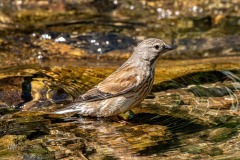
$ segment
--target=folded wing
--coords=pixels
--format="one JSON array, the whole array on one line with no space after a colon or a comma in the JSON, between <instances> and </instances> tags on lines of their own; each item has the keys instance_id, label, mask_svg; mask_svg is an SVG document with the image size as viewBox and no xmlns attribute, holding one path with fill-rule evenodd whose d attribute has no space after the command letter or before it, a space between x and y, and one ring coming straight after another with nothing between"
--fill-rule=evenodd
<instances>
[{"instance_id":1,"label":"folded wing","mask_svg":"<svg viewBox=\"0 0 240 160\"><path fill-rule=\"evenodd\" d=\"M122 67L113 73L103 81L93 88L88 91L84 94L80 96L77 100L78 101L95 101L113 97L124 94L130 91L135 89L138 84L140 83L139 72L136 67L132 67L129 65L127 65Z\"/></svg>"}]
</instances>

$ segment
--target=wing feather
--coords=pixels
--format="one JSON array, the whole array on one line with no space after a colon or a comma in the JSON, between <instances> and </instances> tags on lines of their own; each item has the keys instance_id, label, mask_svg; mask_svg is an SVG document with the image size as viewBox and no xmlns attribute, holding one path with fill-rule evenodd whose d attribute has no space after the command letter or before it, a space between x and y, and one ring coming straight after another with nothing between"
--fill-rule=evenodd
<instances>
[{"instance_id":1,"label":"wing feather","mask_svg":"<svg viewBox=\"0 0 240 160\"><path fill-rule=\"evenodd\" d=\"M101 82L96 86L88 91L84 94L80 96L77 100L80 101L95 101L113 97L124 94L129 91L133 90L138 85L139 81L139 71L136 67L132 67L129 65L127 65L122 67L113 73L103 81Z\"/></svg>"}]
</instances>

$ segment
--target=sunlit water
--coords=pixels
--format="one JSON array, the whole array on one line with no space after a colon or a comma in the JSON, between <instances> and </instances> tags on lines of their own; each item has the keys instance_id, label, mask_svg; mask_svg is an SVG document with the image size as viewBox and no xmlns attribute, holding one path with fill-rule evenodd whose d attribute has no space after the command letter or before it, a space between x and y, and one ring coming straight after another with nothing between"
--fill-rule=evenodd
<instances>
[{"instance_id":1,"label":"sunlit water","mask_svg":"<svg viewBox=\"0 0 240 160\"><path fill-rule=\"evenodd\" d=\"M39 159L48 157L63 158L77 158L102 159L106 158L135 159L156 159L160 158L171 159L178 157L179 159L198 158L220 159L227 156L234 157L239 155L239 103L240 93L239 95L240 80L239 71L206 72L187 75L164 83L161 90L153 92L154 96L150 96L139 106L133 109L134 115L131 114L129 120L115 123L112 119L83 117L75 115L55 116L45 112L38 112L47 108L58 107L56 103L70 102L72 98L80 93L78 84L71 84L71 87L64 85L58 87L63 89L62 94L59 92L53 92L55 99L48 96L37 101L24 102L23 107L29 105L30 111L19 112L19 107L13 110L16 106L10 106L10 110L5 107L1 108L1 137L7 137L9 135L22 135L22 139L18 137L18 143L13 142L8 148L7 154L17 153L23 155L24 159L29 159L34 158ZM33 78L31 84L37 84L47 80L44 75L40 74L41 78ZM40 96L51 95L51 90L45 91L43 88ZM46 88L56 88L51 85ZM50 83L44 83L46 86ZM58 102L56 99L62 99ZM69 97L70 90L72 91Z\"/></svg>"}]
</instances>

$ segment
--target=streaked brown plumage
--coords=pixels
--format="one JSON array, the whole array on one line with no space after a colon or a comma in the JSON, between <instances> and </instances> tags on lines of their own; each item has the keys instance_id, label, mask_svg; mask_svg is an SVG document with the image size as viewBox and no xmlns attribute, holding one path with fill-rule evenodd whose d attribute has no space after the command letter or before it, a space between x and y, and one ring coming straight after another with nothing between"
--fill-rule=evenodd
<instances>
[{"instance_id":1,"label":"streaked brown plumage","mask_svg":"<svg viewBox=\"0 0 240 160\"><path fill-rule=\"evenodd\" d=\"M103 117L114 116L119 114L125 112L138 104L148 95L152 87L154 78L155 69L155 65L158 58L161 54L168 51L172 49L162 41L154 38L150 38L143 41L137 46L132 56L118 69L114 72L108 77L97 85L79 97L77 99L74 103L67 107L54 113L58 114L62 114L71 112L75 112L87 116L92 116Z\"/></svg>"}]
</instances>

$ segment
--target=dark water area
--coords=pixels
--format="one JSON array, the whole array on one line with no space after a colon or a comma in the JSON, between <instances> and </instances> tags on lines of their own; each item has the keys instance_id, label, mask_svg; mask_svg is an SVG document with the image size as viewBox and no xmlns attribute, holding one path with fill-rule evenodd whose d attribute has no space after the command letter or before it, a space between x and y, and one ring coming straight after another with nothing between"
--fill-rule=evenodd
<instances>
[{"instance_id":1,"label":"dark water area","mask_svg":"<svg viewBox=\"0 0 240 160\"><path fill-rule=\"evenodd\" d=\"M58 1L50 0L5 0L0 2L0 159L34 160L51 159L90 159L94 160L119 159L127 160L156 159L172 160L179 159L210 159L214 160L231 159L239 159L240 155L239 129L240 123L239 109L240 91L240 4L238 0L227 1L203 0L194 1L176 0L167 1L127 0L62 0ZM157 64L154 85L151 92L143 102L128 112L121 115L122 119L85 117L80 115L56 115L51 112L64 107L73 101L76 97L90 89L110 74L130 57L135 46L141 41L150 37L159 38L168 44L176 47L173 51L161 56Z\"/></svg>"}]
</instances>

